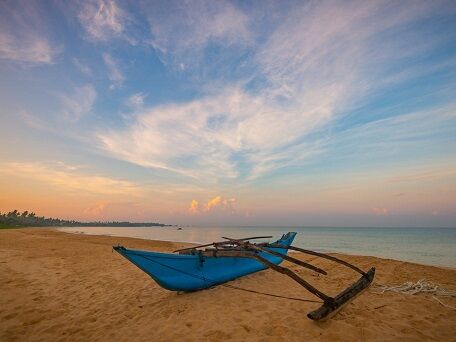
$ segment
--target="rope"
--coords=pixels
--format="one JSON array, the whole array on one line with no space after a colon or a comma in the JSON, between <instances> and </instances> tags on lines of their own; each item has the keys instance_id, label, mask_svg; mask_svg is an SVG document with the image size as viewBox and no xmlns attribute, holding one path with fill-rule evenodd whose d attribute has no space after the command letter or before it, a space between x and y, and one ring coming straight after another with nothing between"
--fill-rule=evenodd
<instances>
[{"instance_id":1,"label":"rope","mask_svg":"<svg viewBox=\"0 0 456 342\"><path fill-rule=\"evenodd\" d=\"M219 284L222 286L230 288L239 290L267 296L279 298L292 300L297 301L307 302L318 303L322 304L324 302L314 300L298 298L294 297L283 296L274 294L266 293L249 289L247 289L227 284Z\"/></svg>"},{"instance_id":2,"label":"rope","mask_svg":"<svg viewBox=\"0 0 456 342\"><path fill-rule=\"evenodd\" d=\"M128 254L135 255L143 258L164 267L166 267L175 271L197 279L202 280L206 283L211 282L214 286L219 285L233 289L239 290L252 293L259 294L272 297L285 299L297 301L317 303L323 303L322 301L318 301L314 300L291 297L267 293L249 289L242 288L234 285L226 284L218 284L218 282L210 279L204 276L199 276L195 274L184 271L169 265L164 264L157 261L141 254L133 253L129 251Z\"/></svg>"},{"instance_id":3,"label":"rope","mask_svg":"<svg viewBox=\"0 0 456 342\"><path fill-rule=\"evenodd\" d=\"M436 297L456 298L456 291L451 290L444 288L433 282L429 281L425 279L421 279L415 283L411 282L407 282L400 285L392 286L381 284L377 284L373 285L379 290L377 291L372 291L373 293L378 294L383 294L386 292L392 292L405 294L410 295L415 295L421 293L425 293L432 294L432 298L442 305L453 310L456 310L456 307L444 303Z\"/></svg>"}]
</instances>

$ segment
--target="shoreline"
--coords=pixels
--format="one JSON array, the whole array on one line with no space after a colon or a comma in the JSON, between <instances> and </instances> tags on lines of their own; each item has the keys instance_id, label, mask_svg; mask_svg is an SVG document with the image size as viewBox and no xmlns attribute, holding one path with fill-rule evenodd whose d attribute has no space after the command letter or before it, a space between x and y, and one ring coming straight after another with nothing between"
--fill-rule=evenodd
<instances>
[{"instance_id":1,"label":"shoreline","mask_svg":"<svg viewBox=\"0 0 456 342\"><path fill-rule=\"evenodd\" d=\"M405 262L418 265L435 267L442 268L450 270L456 270L456 265L455 267L444 265L430 264L407 260L396 259L391 257L378 255L371 255L367 254L363 255L344 251L339 251L320 249L316 249L318 252L331 254L352 256L355 257L371 257L378 258L384 260L388 260L401 262ZM198 245L208 243L206 242L178 241L173 240L159 239L148 239L135 237L121 236L106 234L90 234L83 232L75 232L65 231L64 229L69 227L26 227L29 228L39 228L52 229L61 232L69 234L74 234L92 236L101 236L118 238L133 239L137 239L141 240L162 242L179 243L184 243L190 245ZM296 253L292 251L289 251L289 253Z\"/></svg>"},{"instance_id":2,"label":"shoreline","mask_svg":"<svg viewBox=\"0 0 456 342\"><path fill-rule=\"evenodd\" d=\"M451 340L456 334L456 311L442 306L426 294L411 296L393 293L378 295L370 289L354 300L329 321L316 323L306 318L306 313L315 308L316 304L275 299L219 286L207 290L180 294L162 289L148 276L119 255L111 252L111 247L119 242L131 248L168 252L192 244L107 236L66 233L53 228L1 229L0 236L0 282L0 340L45 339L97 340L120 339L167 341L176 339L217 341L225 339L240 340L374 340ZM453 290L456 283L456 270L374 257L355 256L335 253L340 257L362 268L377 267L375 283L393 285L425 278ZM312 295L287 278L269 269L229 282L239 287L288 296L313 299ZM357 275L325 260L299 256L302 260L310 262L328 271L328 276L317 277L313 272L284 263L318 288L333 295L357 279ZM454 306L455 302L450 298L442 300Z\"/></svg>"}]
</instances>

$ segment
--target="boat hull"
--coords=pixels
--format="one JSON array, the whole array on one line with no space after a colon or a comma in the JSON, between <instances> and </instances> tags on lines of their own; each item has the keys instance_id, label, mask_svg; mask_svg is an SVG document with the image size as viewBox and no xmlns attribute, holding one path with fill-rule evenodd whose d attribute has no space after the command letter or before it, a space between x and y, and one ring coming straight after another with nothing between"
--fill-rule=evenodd
<instances>
[{"instance_id":1,"label":"boat hull","mask_svg":"<svg viewBox=\"0 0 456 342\"><path fill-rule=\"evenodd\" d=\"M115 250L150 276L161 286L166 289L173 291L194 291L210 287L262 270L266 268L262 263L256 260L242 257L217 257L196 255L185 255L153 252L129 249L117 246ZM275 243L279 245L288 246L294 241L296 233L291 232L284 235ZM274 264L280 264L284 259L265 252L260 252L259 255ZM279 248L268 248L283 255L287 255L287 249Z\"/></svg>"}]
</instances>

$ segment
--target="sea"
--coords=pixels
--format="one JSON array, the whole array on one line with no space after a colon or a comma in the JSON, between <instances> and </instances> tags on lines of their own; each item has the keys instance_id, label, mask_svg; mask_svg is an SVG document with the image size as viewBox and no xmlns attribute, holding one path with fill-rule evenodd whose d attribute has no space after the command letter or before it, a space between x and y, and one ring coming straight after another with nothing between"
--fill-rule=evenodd
<instances>
[{"instance_id":1,"label":"sea","mask_svg":"<svg viewBox=\"0 0 456 342\"><path fill-rule=\"evenodd\" d=\"M222 237L239 238L257 236L273 236L259 241L275 241L288 231L293 231L298 233L293 244L298 247L324 252L337 252L355 255L366 255L412 262L423 264L456 268L456 228L384 228L362 227L280 227L258 226L238 227L216 226L199 227L193 226L168 226L166 227L71 227L59 228L59 230L72 233L95 235L103 235L119 237L118 244L124 244L121 237L129 237L154 240L197 243L201 244L222 241Z\"/></svg>"}]
</instances>

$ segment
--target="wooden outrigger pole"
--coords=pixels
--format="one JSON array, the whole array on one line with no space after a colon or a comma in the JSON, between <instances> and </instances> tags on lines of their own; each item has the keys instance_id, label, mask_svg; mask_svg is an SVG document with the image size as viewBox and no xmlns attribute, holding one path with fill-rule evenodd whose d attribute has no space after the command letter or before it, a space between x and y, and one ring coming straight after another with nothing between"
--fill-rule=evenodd
<instances>
[{"instance_id":1,"label":"wooden outrigger pole","mask_svg":"<svg viewBox=\"0 0 456 342\"><path fill-rule=\"evenodd\" d=\"M212 246L216 248L202 251L198 251L201 255L219 257L238 257L255 259L267 267L288 276L323 301L322 306L306 315L311 319L317 321L326 319L330 317L359 295L371 285L375 275L375 269L373 266L369 271L365 272L354 265L333 256L292 246L285 246L277 244L267 244L269 243L256 244L250 243L248 240L261 237L238 239L234 239L223 237L228 242L217 242L210 244L176 250L182 254L194 253L196 248ZM362 275L357 281L337 295L333 297L321 292L290 269L273 263L258 254L263 252L280 257L290 262L326 275L325 271L315 266L295 258L275 252L268 248L282 248L320 257L336 262L354 270Z\"/></svg>"},{"instance_id":2,"label":"wooden outrigger pole","mask_svg":"<svg viewBox=\"0 0 456 342\"><path fill-rule=\"evenodd\" d=\"M267 247L278 248L284 248L327 259L336 262L354 270L362 275L356 282L340 293L328 301L324 301L323 305L319 308L309 313L308 317L314 320L320 320L331 316L337 312L341 307L347 304L367 289L371 284L375 275L375 267L372 267L369 271L365 272L358 268L358 267L338 258L326 254L291 246L284 246L271 244Z\"/></svg>"}]
</instances>

